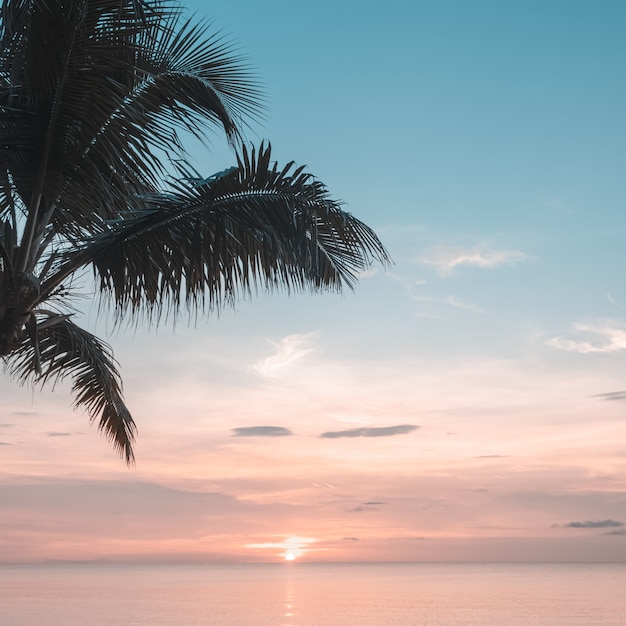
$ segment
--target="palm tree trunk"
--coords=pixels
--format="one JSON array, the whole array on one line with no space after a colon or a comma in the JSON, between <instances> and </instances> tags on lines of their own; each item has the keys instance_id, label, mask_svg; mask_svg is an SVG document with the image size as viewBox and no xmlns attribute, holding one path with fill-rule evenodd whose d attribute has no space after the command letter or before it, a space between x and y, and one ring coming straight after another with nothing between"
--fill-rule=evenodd
<instances>
[{"instance_id":1,"label":"palm tree trunk","mask_svg":"<svg viewBox=\"0 0 626 626\"><path fill-rule=\"evenodd\" d=\"M0 358L5 357L18 347L23 337L24 327L31 315L31 310L25 310L24 301L32 294L34 290L27 277L17 280L5 274L0 285Z\"/></svg>"}]
</instances>

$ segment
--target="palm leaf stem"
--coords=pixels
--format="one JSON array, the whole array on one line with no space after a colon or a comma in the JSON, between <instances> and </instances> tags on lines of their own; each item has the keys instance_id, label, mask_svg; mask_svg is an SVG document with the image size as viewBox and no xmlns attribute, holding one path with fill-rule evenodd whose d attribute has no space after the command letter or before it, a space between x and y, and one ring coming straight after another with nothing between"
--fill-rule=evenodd
<instances>
[{"instance_id":1,"label":"palm leaf stem","mask_svg":"<svg viewBox=\"0 0 626 626\"><path fill-rule=\"evenodd\" d=\"M72 53L77 32L84 15L85 0L81 0L80 9L72 32L71 41L66 55L62 74L56 89L42 156L34 183L30 201L28 206L26 222L22 236L16 267L18 273L26 273L32 258L33 241L38 221L39 208L43 194L44 185L61 105L64 88L68 78L69 63Z\"/></svg>"}]
</instances>

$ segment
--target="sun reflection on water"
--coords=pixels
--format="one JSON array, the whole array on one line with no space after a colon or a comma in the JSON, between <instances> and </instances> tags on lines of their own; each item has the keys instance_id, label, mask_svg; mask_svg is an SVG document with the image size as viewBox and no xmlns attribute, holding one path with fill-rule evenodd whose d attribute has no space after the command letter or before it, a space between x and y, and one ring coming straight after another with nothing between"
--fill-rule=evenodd
<instances>
[{"instance_id":1,"label":"sun reflection on water","mask_svg":"<svg viewBox=\"0 0 626 626\"><path fill-rule=\"evenodd\" d=\"M282 626L296 626L295 595L295 588L292 577L293 575L290 567L288 574L287 572L285 595L285 599L284 620Z\"/></svg>"}]
</instances>

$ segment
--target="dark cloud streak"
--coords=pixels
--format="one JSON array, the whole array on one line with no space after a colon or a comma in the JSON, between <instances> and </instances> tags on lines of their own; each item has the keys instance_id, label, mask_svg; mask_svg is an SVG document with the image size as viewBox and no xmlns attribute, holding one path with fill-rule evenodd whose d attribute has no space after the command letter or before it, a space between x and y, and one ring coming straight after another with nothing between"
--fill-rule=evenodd
<instances>
[{"instance_id":1,"label":"dark cloud streak","mask_svg":"<svg viewBox=\"0 0 626 626\"><path fill-rule=\"evenodd\" d=\"M624 523L622 522L610 519L604 520L597 520L579 521L571 522L565 525L565 527L570 528L590 528L594 529L603 528L619 528L624 526Z\"/></svg>"},{"instance_id":2,"label":"dark cloud streak","mask_svg":"<svg viewBox=\"0 0 626 626\"><path fill-rule=\"evenodd\" d=\"M341 438L370 437L384 437L410 433L418 429L419 426L405 424L386 427L364 427L340 431L331 431L325 432L320 435L321 438L332 438L330 439Z\"/></svg>"},{"instance_id":3,"label":"dark cloud streak","mask_svg":"<svg viewBox=\"0 0 626 626\"><path fill-rule=\"evenodd\" d=\"M293 434L291 430L283 427L271 426L254 426L252 427L246 427L232 428L233 436L238 437L276 437L289 436Z\"/></svg>"},{"instance_id":4,"label":"dark cloud streak","mask_svg":"<svg viewBox=\"0 0 626 626\"><path fill-rule=\"evenodd\" d=\"M596 398L600 398L607 401L615 401L626 400L626 391L617 391L613 392L609 392L592 395L591 397Z\"/></svg>"}]
</instances>

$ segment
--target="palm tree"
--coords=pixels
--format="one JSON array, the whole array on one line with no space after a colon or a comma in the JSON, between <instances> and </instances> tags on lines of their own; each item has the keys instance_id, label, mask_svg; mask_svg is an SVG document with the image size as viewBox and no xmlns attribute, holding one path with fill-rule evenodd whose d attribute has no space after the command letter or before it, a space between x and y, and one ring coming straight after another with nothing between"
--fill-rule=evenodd
<instances>
[{"instance_id":1,"label":"palm tree","mask_svg":"<svg viewBox=\"0 0 626 626\"><path fill-rule=\"evenodd\" d=\"M136 427L123 398L120 377L110 346L74 323L72 278L91 270L100 301L112 303L117 321L131 317L155 323L184 309L215 311L256 289L335 290L353 286L360 272L374 261L388 262L387 253L372 230L342 209L321 183L292 162L280 168L271 159L269 143L253 149L244 144L241 130L260 113L261 95L243 60L205 23L186 19L176 0L3 0L0 29L0 356L18 382L44 383L70 376L76 405L84 408L128 463L132 463ZM204 179L189 167L181 138L188 133L202 140L215 124L224 131L236 153L236 166Z\"/></svg>"}]
</instances>

